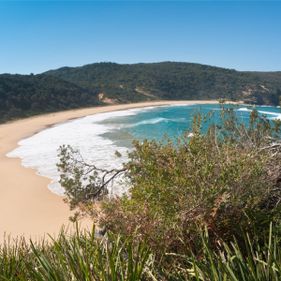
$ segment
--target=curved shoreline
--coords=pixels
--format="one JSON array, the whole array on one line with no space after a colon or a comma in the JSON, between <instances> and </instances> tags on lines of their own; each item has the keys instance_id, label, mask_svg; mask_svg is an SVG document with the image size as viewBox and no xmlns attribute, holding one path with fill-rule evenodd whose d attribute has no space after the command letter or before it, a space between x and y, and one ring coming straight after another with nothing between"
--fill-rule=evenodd
<instances>
[{"instance_id":1,"label":"curved shoreline","mask_svg":"<svg viewBox=\"0 0 281 281\"><path fill-rule=\"evenodd\" d=\"M48 178L36 174L36 170L30 168L26 168L21 165L21 159L17 158L9 158L5 155L17 147L19 141L51 126L71 120L89 115L100 113L144 107L183 104L189 105L194 104L214 104L219 102L210 100L198 101L159 101L117 105L104 106L64 111L60 112L41 115L10 122L0 125L0 225L0 244L3 240L4 234L10 235L11 239L23 234L27 239L42 239L46 233L53 235L57 234L63 225L71 227L68 218L71 213L67 205L63 202L62 198L51 192L47 187L51 180Z\"/></svg>"}]
</instances>

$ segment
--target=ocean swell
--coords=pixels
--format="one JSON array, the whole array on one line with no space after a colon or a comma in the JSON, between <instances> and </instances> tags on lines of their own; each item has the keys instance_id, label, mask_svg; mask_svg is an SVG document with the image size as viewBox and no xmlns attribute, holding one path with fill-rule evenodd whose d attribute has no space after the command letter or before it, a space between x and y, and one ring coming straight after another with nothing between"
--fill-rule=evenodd
<instances>
[{"instance_id":1,"label":"ocean swell","mask_svg":"<svg viewBox=\"0 0 281 281\"><path fill-rule=\"evenodd\" d=\"M59 195L63 195L64 191L58 182L59 176L56 165L59 161L58 154L58 149L62 144L70 145L74 148L79 150L84 159L89 163L94 163L101 168L108 169L117 168L121 166L123 162L127 160L127 154L128 148L115 145L111 140L100 136L108 132L117 128L109 124L100 124L103 120L116 117L133 115L148 109L135 109L105 113L93 115L63 123L44 130L28 138L22 140L18 143L19 147L7 154L8 157L21 158L23 167L33 168L37 170L37 174L50 178L51 182L48 186L51 191ZM123 194L125 186L117 185L114 190L109 190L113 194ZM114 155L117 149L122 155L119 159Z\"/></svg>"}]
</instances>

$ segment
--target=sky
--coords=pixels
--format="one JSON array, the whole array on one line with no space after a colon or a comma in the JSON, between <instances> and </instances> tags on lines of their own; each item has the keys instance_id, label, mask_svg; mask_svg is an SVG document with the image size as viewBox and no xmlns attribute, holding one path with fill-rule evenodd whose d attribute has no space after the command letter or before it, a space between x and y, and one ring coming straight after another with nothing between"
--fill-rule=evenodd
<instances>
[{"instance_id":1,"label":"sky","mask_svg":"<svg viewBox=\"0 0 281 281\"><path fill-rule=\"evenodd\" d=\"M163 61L179 61L200 63L241 70L270 71L281 70L281 1L138 1L47 1L0 1L0 73L18 73L23 74L38 73L65 66L78 66L91 63L107 61L121 63L156 62Z\"/></svg>"}]
</instances>

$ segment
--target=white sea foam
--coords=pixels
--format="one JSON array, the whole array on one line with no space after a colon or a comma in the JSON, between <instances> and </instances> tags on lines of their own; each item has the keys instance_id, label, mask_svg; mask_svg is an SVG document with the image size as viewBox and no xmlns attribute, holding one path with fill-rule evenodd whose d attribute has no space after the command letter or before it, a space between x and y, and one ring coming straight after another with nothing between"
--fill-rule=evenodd
<instances>
[{"instance_id":1,"label":"white sea foam","mask_svg":"<svg viewBox=\"0 0 281 281\"><path fill-rule=\"evenodd\" d=\"M152 125L157 124L163 122L175 122L179 123L182 122L186 122L186 119L184 118L167 118L159 117L157 118L153 118L130 124L124 125L121 126L124 128L130 128L139 126L144 125Z\"/></svg>"},{"instance_id":2,"label":"white sea foam","mask_svg":"<svg viewBox=\"0 0 281 281\"><path fill-rule=\"evenodd\" d=\"M272 112L264 111L258 111L259 113L267 115L272 115L274 116L270 117L270 119L279 120L281 120L281 113Z\"/></svg>"},{"instance_id":3,"label":"white sea foam","mask_svg":"<svg viewBox=\"0 0 281 281\"><path fill-rule=\"evenodd\" d=\"M170 120L166 118L158 117L160 118L154 118L146 120L141 121L136 123L125 125L123 126L128 128L131 127L136 127L142 125L151 125L156 124L162 122L166 122Z\"/></svg>"},{"instance_id":4,"label":"white sea foam","mask_svg":"<svg viewBox=\"0 0 281 281\"><path fill-rule=\"evenodd\" d=\"M281 120L281 113L268 111L258 110L258 113L265 115L266 115L268 119L277 120ZM243 107L238 109L237 110L237 111L250 112L254 111L253 110L248 108ZM265 106L258 106L261 107L267 107ZM268 116L269 114L271 117Z\"/></svg>"},{"instance_id":5,"label":"white sea foam","mask_svg":"<svg viewBox=\"0 0 281 281\"><path fill-rule=\"evenodd\" d=\"M114 129L113 125L101 124L99 122L113 117L134 115L141 111L149 110L147 109L135 109L105 113L93 115L63 123L44 130L28 138L21 140L18 147L6 155L9 157L17 157L22 159L22 165L31 168L36 169L38 174L49 178L53 181L48 186L50 190L57 194L62 195L64 191L58 182L59 176L56 165L58 162L58 149L62 144L70 145L74 148L79 149L84 159L88 162L95 163L98 167L111 169L119 167L127 158L127 147L117 147L112 141L101 136L103 134ZM114 194L119 194L124 192L125 187L120 185L116 190L110 190ZM117 158L115 154L116 149L122 154L122 158Z\"/></svg>"},{"instance_id":6,"label":"white sea foam","mask_svg":"<svg viewBox=\"0 0 281 281\"><path fill-rule=\"evenodd\" d=\"M252 110L244 107L242 108L237 109L237 111L251 112Z\"/></svg>"}]
</instances>

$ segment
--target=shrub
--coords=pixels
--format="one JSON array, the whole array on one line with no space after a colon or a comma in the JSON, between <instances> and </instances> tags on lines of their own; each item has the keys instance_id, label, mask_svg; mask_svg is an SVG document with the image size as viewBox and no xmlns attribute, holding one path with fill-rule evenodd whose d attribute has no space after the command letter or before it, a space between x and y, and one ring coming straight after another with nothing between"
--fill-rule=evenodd
<instances>
[{"instance_id":1,"label":"shrub","mask_svg":"<svg viewBox=\"0 0 281 281\"><path fill-rule=\"evenodd\" d=\"M262 236L267 233L268 225L272 220L278 225L280 221L281 177L281 154L279 136L279 124L270 122L253 111L249 125L240 124L231 109L223 109L220 125L210 127L207 133L202 134L200 130L202 117L198 116L194 119L193 137L189 138L187 134L179 139L177 145L170 141L161 143L154 141L135 142L135 148L130 155L130 160L126 165L127 176L130 181L130 194L121 198L105 200L103 204L104 215L101 224L111 231L135 237L141 241L145 239L156 252L171 251L180 253L187 248L195 250L200 248L197 228L207 227L213 247L222 241L230 241L235 237L238 242L243 241L241 233L247 231L251 237L255 232Z\"/></svg>"},{"instance_id":2,"label":"shrub","mask_svg":"<svg viewBox=\"0 0 281 281\"><path fill-rule=\"evenodd\" d=\"M67 147L63 147L59 167L62 173L61 182L66 190L67 199L72 207L96 217L93 201L102 199L100 225L106 229L126 237L134 237L135 240L148 243L159 260L165 251L184 255L187 249L200 253L203 246L198 229L207 228L213 250L223 242L232 241L234 236L240 248L245 248L242 232L247 232L252 239L263 239L267 232L269 223L273 221L276 225L275 230L279 230L280 221L281 183L281 157L280 122L270 121L253 111L248 124L242 123L237 119L233 108L222 108L220 123L210 126L206 133L201 130L203 117L199 115L195 116L192 133L187 133L178 139L176 144L170 140L159 142L154 141L134 142L134 149L129 156L129 161L121 170L105 171L85 163L75 157L76 152ZM129 194L118 198L110 198L106 196L108 183L123 172L129 183Z\"/></svg>"}]
</instances>

